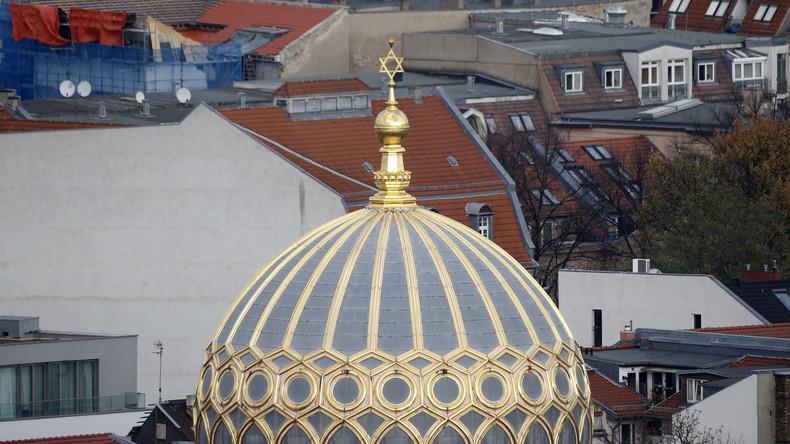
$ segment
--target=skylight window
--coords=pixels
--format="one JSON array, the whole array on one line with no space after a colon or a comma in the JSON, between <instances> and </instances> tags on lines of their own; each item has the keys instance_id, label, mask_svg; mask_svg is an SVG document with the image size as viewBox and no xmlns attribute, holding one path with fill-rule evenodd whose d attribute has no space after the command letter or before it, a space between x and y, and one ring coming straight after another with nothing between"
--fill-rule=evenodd
<instances>
[{"instance_id":1,"label":"skylight window","mask_svg":"<svg viewBox=\"0 0 790 444\"><path fill-rule=\"evenodd\" d=\"M362 165L367 172L373 172L374 170L373 166L368 162L364 162Z\"/></svg>"},{"instance_id":2,"label":"skylight window","mask_svg":"<svg viewBox=\"0 0 790 444\"><path fill-rule=\"evenodd\" d=\"M572 162L576 162L576 160L566 149L562 148L557 148L553 150L553 151L556 156L560 162L565 163Z\"/></svg>"},{"instance_id":3,"label":"skylight window","mask_svg":"<svg viewBox=\"0 0 790 444\"><path fill-rule=\"evenodd\" d=\"M728 1L712 0L704 16L711 17L723 17L726 11L730 4L730 2Z\"/></svg>"},{"instance_id":4,"label":"skylight window","mask_svg":"<svg viewBox=\"0 0 790 444\"><path fill-rule=\"evenodd\" d=\"M540 200L542 205L559 205L560 201L551 191L547 189L541 190L530 190L534 197Z\"/></svg>"},{"instance_id":5,"label":"skylight window","mask_svg":"<svg viewBox=\"0 0 790 444\"><path fill-rule=\"evenodd\" d=\"M612 159L612 155L607 151L603 145L586 145L581 147L595 160Z\"/></svg>"},{"instance_id":6,"label":"skylight window","mask_svg":"<svg viewBox=\"0 0 790 444\"><path fill-rule=\"evenodd\" d=\"M775 15L778 9L778 5L770 4L760 4L753 18L753 21L763 22L770 23Z\"/></svg>"},{"instance_id":7,"label":"skylight window","mask_svg":"<svg viewBox=\"0 0 790 444\"><path fill-rule=\"evenodd\" d=\"M669 8L669 12L681 14L686 12L691 0L673 0Z\"/></svg>"},{"instance_id":8,"label":"skylight window","mask_svg":"<svg viewBox=\"0 0 790 444\"><path fill-rule=\"evenodd\" d=\"M518 132L531 131L535 131L535 127L533 122L528 112L519 112L521 113L510 114L510 118L513 124L516 131Z\"/></svg>"},{"instance_id":9,"label":"skylight window","mask_svg":"<svg viewBox=\"0 0 790 444\"><path fill-rule=\"evenodd\" d=\"M455 156L448 156L446 158L450 164L451 166L455 167L459 165L458 161L453 157Z\"/></svg>"}]
</instances>

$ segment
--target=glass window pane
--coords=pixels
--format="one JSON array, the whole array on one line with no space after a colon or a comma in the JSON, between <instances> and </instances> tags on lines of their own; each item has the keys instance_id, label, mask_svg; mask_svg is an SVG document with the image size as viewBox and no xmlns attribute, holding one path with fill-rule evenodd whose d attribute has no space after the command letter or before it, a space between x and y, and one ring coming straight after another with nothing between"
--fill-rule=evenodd
<instances>
[{"instance_id":1,"label":"glass window pane","mask_svg":"<svg viewBox=\"0 0 790 444\"><path fill-rule=\"evenodd\" d=\"M412 444L412 441L406 433L400 428L396 427L388 432L381 440L381 444Z\"/></svg>"},{"instance_id":2,"label":"glass window pane","mask_svg":"<svg viewBox=\"0 0 790 444\"><path fill-rule=\"evenodd\" d=\"M308 101L307 108L308 112L320 112L321 110L321 100L319 99L309 99Z\"/></svg>"},{"instance_id":3,"label":"glass window pane","mask_svg":"<svg viewBox=\"0 0 790 444\"><path fill-rule=\"evenodd\" d=\"M79 412L84 413L93 411L94 399L94 362L90 361L78 363L78 384Z\"/></svg>"},{"instance_id":4,"label":"glass window pane","mask_svg":"<svg viewBox=\"0 0 790 444\"><path fill-rule=\"evenodd\" d=\"M267 441L262 431L256 426L251 426L245 433L242 439L241 444L267 444Z\"/></svg>"},{"instance_id":5,"label":"glass window pane","mask_svg":"<svg viewBox=\"0 0 790 444\"><path fill-rule=\"evenodd\" d=\"M540 378L536 374L532 373L528 373L524 375L522 382L522 388L526 396L531 399L536 400L540 398L543 392L542 384Z\"/></svg>"},{"instance_id":6,"label":"glass window pane","mask_svg":"<svg viewBox=\"0 0 790 444\"><path fill-rule=\"evenodd\" d=\"M384 398L393 405L397 405L403 403L409 398L410 392L410 387L406 381L400 378L396 377L388 380L384 383L382 390Z\"/></svg>"},{"instance_id":7,"label":"glass window pane","mask_svg":"<svg viewBox=\"0 0 790 444\"><path fill-rule=\"evenodd\" d=\"M60 377L59 377L61 388L60 396L61 402L61 413L66 414L75 413L76 409L76 379L75 362L70 362L60 364Z\"/></svg>"},{"instance_id":8,"label":"glass window pane","mask_svg":"<svg viewBox=\"0 0 790 444\"><path fill-rule=\"evenodd\" d=\"M332 437L329 442L329 444L360 444L359 438L347 427L343 427L336 433Z\"/></svg>"},{"instance_id":9,"label":"glass window pane","mask_svg":"<svg viewBox=\"0 0 790 444\"><path fill-rule=\"evenodd\" d=\"M550 444L549 438L547 433L543 427L538 423L533 423L527 436L523 444Z\"/></svg>"},{"instance_id":10,"label":"glass window pane","mask_svg":"<svg viewBox=\"0 0 790 444\"><path fill-rule=\"evenodd\" d=\"M572 424L567 418L563 424L559 437L558 444L576 444L576 434Z\"/></svg>"},{"instance_id":11,"label":"glass window pane","mask_svg":"<svg viewBox=\"0 0 790 444\"><path fill-rule=\"evenodd\" d=\"M33 416L42 416L44 413L45 385L45 379L44 364L38 364L33 367Z\"/></svg>"},{"instance_id":12,"label":"glass window pane","mask_svg":"<svg viewBox=\"0 0 790 444\"><path fill-rule=\"evenodd\" d=\"M9 366L7 367L0 367L0 418L13 418L15 415L15 410L17 399L17 370L15 366Z\"/></svg>"},{"instance_id":13,"label":"glass window pane","mask_svg":"<svg viewBox=\"0 0 790 444\"><path fill-rule=\"evenodd\" d=\"M748 79L749 78L753 78L753 65L750 63L746 64L744 64L744 69L743 74L744 78Z\"/></svg>"},{"instance_id":14,"label":"glass window pane","mask_svg":"<svg viewBox=\"0 0 790 444\"><path fill-rule=\"evenodd\" d=\"M352 109L352 101L351 97L340 97L338 100L339 105L339 109L343 110Z\"/></svg>"},{"instance_id":15,"label":"glass window pane","mask_svg":"<svg viewBox=\"0 0 790 444\"><path fill-rule=\"evenodd\" d=\"M282 439L281 444L310 444L310 439L302 429L298 426L294 426L288 431Z\"/></svg>"},{"instance_id":16,"label":"glass window pane","mask_svg":"<svg viewBox=\"0 0 790 444\"><path fill-rule=\"evenodd\" d=\"M294 100L292 106L294 114L295 113L302 113L306 112L306 104L305 100Z\"/></svg>"},{"instance_id":17,"label":"glass window pane","mask_svg":"<svg viewBox=\"0 0 790 444\"><path fill-rule=\"evenodd\" d=\"M266 394L268 390L268 381L263 374L258 373L253 376L248 383L247 392L249 397L253 402L257 402L263 399Z\"/></svg>"},{"instance_id":18,"label":"glass window pane","mask_svg":"<svg viewBox=\"0 0 790 444\"><path fill-rule=\"evenodd\" d=\"M452 403L458 398L460 391L458 384L452 377L441 377L434 382L433 393L437 400L443 403L448 404Z\"/></svg>"},{"instance_id":19,"label":"glass window pane","mask_svg":"<svg viewBox=\"0 0 790 444\"><path fill-rule=\"evenodd\" d=\"M482 394L485 398L491 402L497 402L501 400L504 395L504 387L501 380L495 376L488 376L482 381L481 386L481 390Z\"/></svg>"},{"instance_id":20,"label":"glass window pane","mask_svg":"<svg viewBox=\"0 0 790 444\"><path fill-rule=\"evenodd\" d=\"M481 441L481 444L509 444L510 442L509 438L505 431L499 425L495 425L491 427Z\"/></svg>"},{"instance_id":21,"label":"glass window pane","mask_svg":"<svg viewBox=\"0 0 790 444\"><path fill-rule=\"evenodd\" d=\"M309 398L311 391L311 383L305 378L300 376L293 379L289 384L287 390L287 394L292 403L299 404L305 401Z\"/></svg>"},{"instance_id":22,"label":"glass window pane","mask_svg":"<svg viewBox=\"0 0 790 444\"><path fill-rule=\"evenodd\" d=\"M463 439L460 435L454 428L450 427L444 427L435 439L433 443L436 444L465 444Z\"/></svg>"},{"instance_id":23,"label":"glass window pane","mask_svg":"<svg viewBox=\"0 0 790 444\"><path fill-rule=\"evenodd\" d=\"M342 404L350 404L357 400L359 393L359 387L357 383L353 378L345 377L336 382L333 389L333 394L336 401Z\"/></svg>"},{"instance_id":24,"label":"glass window pane","mask_svg":"<svg viewBox=\"0 0 790 444\"><path fill-rule=\"evenodd\" d=\"M325 98L323 101L323 109L326 111L330 111L337 110L337 99L335 98Z\"/></svg>"},{"instance_id":25,"label":"glass window pane","mask_svg":"<svg viewBox=\"0 0 790 444\"><path fill-rule=\"evenodd\" d=\"M367 98L364 96L356 96L353 98L354 104L355 105L353 105L355 109L367 108Z\"/></svg>"},{"instance_id":26,"label":"glass window pane","mask_svg":"<svg viewBox=\"0 0 790 444\"><path fill-rule=\"evenodd\" d=\"M213 441L212 439L212 444L233 444L229 431L226 426L224 422L221 422L215 431Z\"/></svg>"}]
</instances>

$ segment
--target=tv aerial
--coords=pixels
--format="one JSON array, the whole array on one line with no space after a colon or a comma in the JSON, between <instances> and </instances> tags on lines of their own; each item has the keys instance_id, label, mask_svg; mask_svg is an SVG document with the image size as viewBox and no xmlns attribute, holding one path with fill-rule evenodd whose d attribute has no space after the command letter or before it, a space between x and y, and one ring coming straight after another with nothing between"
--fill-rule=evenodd
<instances>
[{"instance_id":1,"label":"tv aerial","mask_svg":"<svg viewBox=\"0 0 790 444\"><path fill-rule=\"evenodd\" d=\"M185 104L189 102L191 98L191 92L186 88L179 88L176 93L176 97L180 103Z\"/></svg>"},{"instance_id":2,"label":"tv aerial","mask_svg":"<svg viewBox=\"0 0 790 444\"><path fill-rule=\"evenodd\" d=\"M73 82L69 80L65 80L60 83L59 89L60 93L64 97L68 98L74 95L76 88Z\"/></svg>"},{"instance_id":3,"label":"tv aerial","mask_svg":"<svg viewBox=\"0 0 790 444\"><path fill-rule=\"evenodd\" d=\"M142 91L138 91L135 96L136 101L139 103L143 103L144 99L145 101L145 96L143 92Z\"/></svg>"},{"instance_id":4,"label":"tv aerial","mask_svg":"<svg viewBox=\"0 0 790 444\"><path fill-rule=\"evenodd\" d=\"M92 90L92 88L89 82L87 81L81 81L77 86L77 92L80 96L84 98L89 96Z\"/></svg>"}]
</instances>

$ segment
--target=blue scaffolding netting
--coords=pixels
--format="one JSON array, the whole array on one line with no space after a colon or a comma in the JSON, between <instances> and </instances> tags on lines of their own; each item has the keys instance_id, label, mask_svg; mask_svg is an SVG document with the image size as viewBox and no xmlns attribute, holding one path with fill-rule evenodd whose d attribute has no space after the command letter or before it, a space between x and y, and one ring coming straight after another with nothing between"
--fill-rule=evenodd
<instances>
[{"instance_id":1,"label":"blue scaffolding netting","mask_svg":"<svg viewBox=\"0 0 790 444\"><path fill-rule=\"evenodd\" d=\"M111 94L133 94L138 91L148 92L171 91L175 81L179 86L191 89L217 88L231 86L232 82L242 80L242 55L240 45L230 44L191 46L154 50L147 48L128 46L111 46L94 43L81 43L73 42L63 46L51 46L26 38L17 42L12 39L13 27L8 3L0 3L0 84L3 89L15 89L22 100L28 100L60 97L59 86L62 81L69 80L76 84L82 81L91 82L92 95Z\"/></svg>"}]
</instances>

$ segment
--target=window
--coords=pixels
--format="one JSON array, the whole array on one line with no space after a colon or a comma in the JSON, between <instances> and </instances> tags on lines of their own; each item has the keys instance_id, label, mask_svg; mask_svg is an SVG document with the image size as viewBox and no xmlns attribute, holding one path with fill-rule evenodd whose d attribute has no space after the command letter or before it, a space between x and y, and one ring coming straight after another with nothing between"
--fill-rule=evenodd
<instances>
[{"instance_id":1,"label":"window","mask_svg":"<svg viewBox=\"0 0 790 444\"><path fill-rule=\"evenodd\" d=\"M698 329L702 328L702 315L700 314L693 314L693 327L694 329Z\"/></svg>"},{"instance_id":2,"label":"window","mask_svg":"<svg viewBox=\"0 0 790 444\"><path fill-rule=\"evenodd\" d=\"M517 132L531 131L535 131L535 127L533 122L528 112L519 112L521 113L510 114L510 118Z\"/></svg>"},{"instance_id":3,"label":"window","mask_svg":"<svg viewBox=\"0 0 790 444\"><path fill-rule=\"evenodd\" d=\"M669 8L669 12L676 13L680 14L685 13L690 3L690 0L673 0Z\"/></svg>"},{"instance_id":4,"label":"window","mask_svg":"<svg viewBox=\"0 0 790 444\"><path fill-rule=\"evenodd\" d=\"M323 110L326 111L334 111L338 109L337 100L336 96L331 98L324 98L323 101Z\"/></svg>"},{"instance_id":5,"label":"window","mask_svg":"<svg viewBox=\"0 0 790 444\"><path fill-rule=\"evenodd\" d=\"M478 219L478 225L477 229L480 234L489 239L492 239L491 234L491 222L492 216L480 216Z\"/></svg>"},{"instance_id":6,"label":"window","mask_svg":"<svg viewBox=\"0 0 790 444\"><path fill-rule=\"evenodd\" d=\"M319 99L308 99L307 104L307 108L308 112L320 112L321 110L321 100Z\"/></svg>"},{"instance_id":7,"label":"window","mask_svg":"<svg viewBox=\"0 0 790 444\"><path fill-rule=\"evenodd\" d=\"M614 181L631 199L638 200L643 196L644 192L640 183L638 183L622 165L612 165L610 164L601 166L604 170Z\"/></svg>"},{"instance_id":8,"label":"window","mask_svg":"<svg viewBox=\"0 0 790 444\"><path fill-rule=\"evenodd\" d=\"M762 89L763 85L763 61L746 61L740 62L736 61L734 64L734 79L737 87L745 89Z\"/></svg>"},{"instance_id":9,"label":"window","mask_svg":"<svg viewBox=\"0 0 790 444\"><path fill-rule=\"evenodd\" d=\"M97 406L96 391L96 361L90 360L15 365L0 367L0 419L93 412Z\"/></svg>"},{"instance_id":10,"label":"window","mask_svg":"<svg viewBox=\"0 0 790 444\"><path fill-rule=\"evenodd\" d=\"M459 164L456 158L453 157L455 156L448 156L446 158L451 166L456 167L459 165Z\"/></svg>"},{"instance_id":11,"label":"window","mask_svg":"<svg viewBox=\"0 0 790 444\"><path fill-rule=\"evenodd\" d=\"M776 13L778 9L778 5L770 4L760 4L752 20L758 22L763 22L767 24L771 22Z\"/></svg>"},{"instance_id":12,"label":"window","mask_svg":"<svg viewBox=\"0 0 790 444\"><path fill-rule=\"evenodd\" d=\"M715 62L701 62L697 64L697 83L711 83L715 81Z\"/></svg>"},{"instance_id":13,"label":"window","mask_svg":"<svg viewBox=\"0 0 790 444\"><path fill-rule=\"evenodd\" d=\"M372 165L368 162L363 162L362 167L368 172L374 172L374 169Z\"/></svg>"},{"instance_id":14,"label":"window","mask_svg":"<svg viewBox=\"0 0 790 444\"><path fill-rule=\"evenodd\" d=\"M566 149L562 148L555 148L549 154L551 160L556 156L557 160L562 163L576 162L576 160Z\"/></svg>"},{"instance_id":15,"label":"window","mask_svg":"<svg viewBox=\"0 0 790 444\"><path fill-rule=\"evenodd\" d=\"M676 99L685 98L686 94L684 69L685 65L685 60L671 60L667 63L668 73L668 95L670 99Z\"/></svg>"},{"instance_id":16,"label":"window","mask_svg":"<svg viewBox=\"0 0 790 444\"><path fill-rule=\"evenodd\" d=\"M776 92L780 94L784 94L788 92L787 64L786 55L785 53L777 54L777 85Z\"/></svg>"},{"instance_id":17,"label":"window","mask_svg":"<svg viewBox=\"0 0 790 444\"><path fill-rule=\"evenodd\" d=\"M622 78L623 70L620 68L612 69L604 69L604 89L622 89Z\"/></svg>"},{"instance_id":18,"label":"window","mask_svg":"<svg viewBox=\"0 0 790 444\"><path fill-rule=\"evenodd\" d=\"M292 103L293 113L302 113L306 112L306 101L304 100L294 100Z\"/></svg>"},{"instance_id":19,"label":"window","mask_svg":"<svg viewBox=\"0 0 790 444\"><path fill-rule=\"evenodd\" d=\"M641 66L641 84L642 100L658 100L660 97L660 82L658 69L659 65L657 61L653 61L651 62L643 62Z\"/></svg>"},{"instance_id":20,"label":"window","mask_svg":"<svg viewBox=\"0 0 790 444\"><path fill-rule=\"evenodd\" d=\"M352 109L352 98L347 96L345 97L339 97L338 100L338 105L339 109L344 110Z\"/></svg>"},{"instance_id":21,"label":"window","mask_svg":"<svg viewBox=\"0 0 790 444\"><path fill-rule=\"evenodd\" d=\"M368 100L366 96L354 96L353 99L353 108L356 109L363 109L368 107Z\"/></svg>"},{"instance_id":22,"label":"window","mask_svg":"<svg viewBox=\"0 0 790 444\"><path fill-rule=\"evenodd\" d=\"M559 205L560 201L551 191L547 189L540 190L532 189L531 192L535 198L540 201L542 205Z\"/></svg>"},{"instance_id":23,"label":"window","mask_svg":"<svg viewBox=\"0 0 790 444\"><path fill-rule=\"evenodd\" d=\"M571 72L565 72L563 78L564 76L564 88L566 93L573 92L583 92L583 76L581 71L573 71Z\"/></svg>"},{"instance_id":24,"label":"window","mask_svg":"<svg viewBox=\"0 0 790 444\"><path fill-rule=\"evenodd\" d=\"M488 132L492 134L496 134L498 131L497 125L493 115L489 114L485 114L484 117L488 130Z\"/></svg>"},{"instance_id":25,"label":"window","mask_svg":"<svg viewBox=\"0 0 790 444\"><path fill-rule=\"evenodd\" d=\"M706 11L705 16L710 17L723 17L730 3L729 1L712 0L707 10Z\"/></svg>"},{"instance_id":26,"label":"window","mask_svg":"<svg viewBox=\"0 0 790 444\"><path fill-rule=\"evenodd\" d=\"M686 380L686 401L689 403L695 403L701 401L703 398L703 394L702 385L706 380L694 379L690 378Z\"/></svg>"},{"instance_id":27,"label":"window","mask_svg":"<svg viewBox=\"0 0 790 444\"><path fill-rule=\"evenodd\" d=\"M581 147L595 160L612 159L612 155L607 151L603 145L586 145Z\"/></svg>"}]
</instances>

